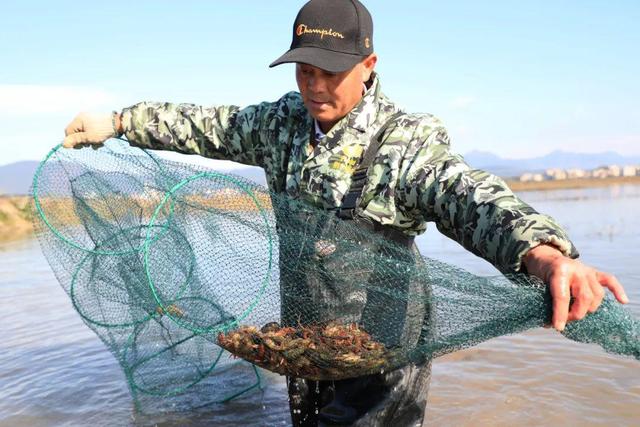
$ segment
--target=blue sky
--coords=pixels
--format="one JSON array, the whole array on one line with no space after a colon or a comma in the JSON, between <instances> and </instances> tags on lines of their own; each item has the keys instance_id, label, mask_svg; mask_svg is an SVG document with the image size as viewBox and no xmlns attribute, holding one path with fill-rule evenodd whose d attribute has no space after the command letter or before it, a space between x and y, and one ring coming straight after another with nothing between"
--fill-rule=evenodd
<instances>
[{"instance_id":1,"label":"blue sky","mask_svg":"<svg viewBox=\"0 0 640 427\"><path fill-rule=\"evenodd\" d=\"M632 1L401 1L365 1L374 18L374 47L380 58L377 68L385 93L409 111L433 113L443 119L450 131L454 151L465 153L474 149L491 151L504 157L518 158L542 155L556 149L584 152L612 150L629 155L640 155L640 1ZM295 88L293 65L284 65L271 70L266 66L289 47L293 19L304 1L112 1L105 2L39 1L5 2L0 9L4 21L0 29L0 125L2 129L0 164L29 159L40 159L50 147L61 141L64 127L78 111L113 111L143 100L242 105L274 99Z\"/></svg>"}]
</instances>

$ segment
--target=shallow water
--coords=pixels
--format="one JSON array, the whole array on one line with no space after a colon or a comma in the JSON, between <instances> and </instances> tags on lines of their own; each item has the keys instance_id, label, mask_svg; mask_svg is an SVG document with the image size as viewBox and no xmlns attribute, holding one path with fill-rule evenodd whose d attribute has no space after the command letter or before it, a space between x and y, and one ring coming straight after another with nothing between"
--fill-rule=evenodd
<instances>
[{"instance_id":1,"label":"shallow water","mask_svg":"<svg viewBox=\"0 0 640 427\"><path fill-rule=\"evenodd\" d=\"M226 404L217 404L186 413L145 416L135 411L120 366L93 333L83 324L55 279L35 240L0 244L0 312L3 316L0 346L0 426L101 425L219 425L223 426L266 425L290 425L284 383L281 377L262 371L264 388ZM640 425L640 362L607 354L596 346L575 343L550 330L539 329L516 335L495 339L475 347L436 359L428 407L428 426L489 425ZM615 274L625 286L631 301L630 310L640 317L640 219L640 185L603 188L522 193L522 197L540 211L551 214L566 228L581 252L583 260ZM477 274L497 274L496 270L484 261L467 253L435 230L431 230L418 240L423 254L459 265Z\"/></svg>"},{"instance_id":2,"label":"shallow water","mask_svg":"<svg viewBox=\"0 0 640 427\"><path fill-rule=\"evenodd\" d=\"M624 357L609 355L595 345L580 344L567 340L552 330L538 329L521 334L494 339L475 347L436 359L428 408L428 425L490 426L589 425L640 425L640 362ZM640 316L640 219L640 186L617 186L605 188L545 191L522 193L521 197L537 209L554 217L568 232L581 253L582 260L600 269L615 274L624 286L631 301L628 307L636 316ZM425 237L433 243L421 247L424 254L458 264L477 274L498 274L493 267L479 258L460 250L457 244L430 230Z\"/></svg>"}]
</instances>

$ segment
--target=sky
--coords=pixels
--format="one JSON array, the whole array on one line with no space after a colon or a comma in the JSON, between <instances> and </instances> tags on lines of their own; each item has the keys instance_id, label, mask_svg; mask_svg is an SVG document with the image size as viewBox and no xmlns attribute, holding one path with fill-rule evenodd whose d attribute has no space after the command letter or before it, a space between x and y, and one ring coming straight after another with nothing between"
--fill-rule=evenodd
<instances>
[{"instance_id":1,"label":"sky","mask_svg":"<svg viewBox=\"0 0 640 427\"><path fill-rule=\"evenodd\" d=\"M531 1L408 1L364 0L374 19L374 47L379 57L377 69L384 93L407 111L432 113L442 119L450 132L453 151L463 154L473 150L489 151L507 158L524 158L544 155L554 150L594 153L611 150L626 155L640 155L640 1L541 0ZM268 2L255 0L215 1L36 1L4 2L0 7L3 22L0 31L0 165L22 160L40 160L50 148L61 142L65 127L79 111L110 112L144 100L242 106L278 98L285 93L296 89L293 64L268 69L268 64L289 48L293 20L304 1L282 0Z\"/></svg>"}]
</instances>

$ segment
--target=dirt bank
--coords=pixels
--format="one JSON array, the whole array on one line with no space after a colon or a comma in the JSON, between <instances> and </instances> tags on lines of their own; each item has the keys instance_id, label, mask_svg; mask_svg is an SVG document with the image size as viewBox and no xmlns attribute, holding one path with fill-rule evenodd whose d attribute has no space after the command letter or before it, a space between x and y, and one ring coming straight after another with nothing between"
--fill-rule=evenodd
<instances>
[{"instance_id":1,"label":"dirt bank","mask_svg":"<svg viewBox=\"0 0 640 427\"><path fill-rule=\"evenodd\" d=\"M13 240L29 236L33 233L30 206L30 196L8 196L0 195L0 241ZM525 182L506 180L512 190L517 192L543 190L598 187L611 185L632 184L640 185L640 177L615 177L603 179L578 179L556 180L537 182ZM218 195L208 202L199 199L195 201L201 204L234 209L256 209L255 201L235 195ZM59 200L52 199L44 202L45 211L48 203L71 203L71 199ZM261 204L268 209L270 204L269 200L260 200ZM159 200L155 199L146 203L154 203L148 207L153 209ZM71 216L68 220L74 223L75 217ZM229 198L234 199L233 203ZM123 206L127 206L126 202Z\"/></svg>"},{"instance_id":2,"label":"dirt bank","mask_svg":"<svg viewBox=\"0 0 640 427\"><path fill-rule=\"evenodd\" d=\"M570 179L560 180L552 180L536 182L532 181L523 182L512 180L507 180L507 183L513 191L526 191L547 190L564 189L587 188L609 186L614 185L633 184L640 185L640 176L634 176L630 177L624 177L594 178Z\"/></svg>"},{"instance_id":3,"label":"dirt bank","mask_svg":"<svg viewBox=\"0 0 640 427\"><path fill-rule=\"evenodd\" d=\"M30 202L29 196L0 196L0 241L5 241L19 239L30 235L33 231L31 219Z\"/></svg>"}]
</instances>

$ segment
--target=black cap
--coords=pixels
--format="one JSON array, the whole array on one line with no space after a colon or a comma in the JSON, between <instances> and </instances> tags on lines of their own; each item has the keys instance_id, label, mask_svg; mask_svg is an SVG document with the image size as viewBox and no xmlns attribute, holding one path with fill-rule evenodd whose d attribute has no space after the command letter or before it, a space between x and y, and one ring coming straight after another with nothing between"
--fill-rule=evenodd
<instances>
[{"instance_id":1,"label":"black cap","mask_svg":"<svg viewBox=\"0 0 640 427\"><path fill-rule=\"evenodd\" d=\"M302 7L294 21L292 42L289 51L268 66L272 67L285 63L299 62L309 64L330 72L342 72L352 68L365 57L373 53L373 24L371 16L367 9L358 0L311 0Z\"/></svg>"}]
</instances>

